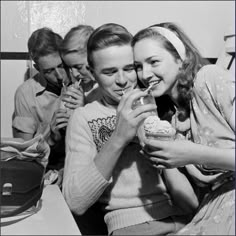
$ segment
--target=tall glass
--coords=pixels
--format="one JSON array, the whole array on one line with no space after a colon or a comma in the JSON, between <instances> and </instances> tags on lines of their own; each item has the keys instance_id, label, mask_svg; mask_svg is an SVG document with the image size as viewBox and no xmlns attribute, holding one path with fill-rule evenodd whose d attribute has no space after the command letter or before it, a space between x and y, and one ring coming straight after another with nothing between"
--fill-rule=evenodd
<instances>
[{"instance_id":1,"label":"tall glass","mask_svg":"<svg viewBox=\"0 0 236 236\"><path fill-rule=\"evenodd\" d=\"M77 89L79 89L81 80L80 81L76 81L76 82L68 86L64 85L62 88L61 94L61 98L62 100L62 96L64 96L70 98L72 97L68 95L67 96L67 91ZM67 113L71 114L73 110L69 109L71 108L66 108L65 104L67 103L61 100L60 106L60 108L65 109L67 109Z\"/></svg>"},{"instance_id":2,"label":"tall glass","mask_svg":"<svg viewBox=\"0 0 236 236\"><path fill-rule=\"evenodd\" d=\"M153 95L151 90L149 90L147 94L145 96L141 97L135 101L134 102L132 106L132 109L135 109L140 106L147 104L155 104L156 106L155 97ZM143 126L143 125L144 120L139 126L137 130L137 135L142 146L143 139L145 139L146 138ZM157 110L155 109L151 112L153 116L158 116ZM147 89L140 89L144 91Z\"/></svg>"},{"instance_id":3,"label":"tall glass","mask_svg":"<svg viewBox=\"0 0 236 236\"><path fill-rule=\"evenodd\" d=\"M135 101L134 102L132 106L132 109L135 109L140 106L147 104L156 104L155 99L153 95L151 90L149 90L147 94L141 97ZM157 115L157 110L155 110L157 109L153 110L153 115ZM141 89L140 90L144 91L147 89Z\"/></svg>"}]
</instances>

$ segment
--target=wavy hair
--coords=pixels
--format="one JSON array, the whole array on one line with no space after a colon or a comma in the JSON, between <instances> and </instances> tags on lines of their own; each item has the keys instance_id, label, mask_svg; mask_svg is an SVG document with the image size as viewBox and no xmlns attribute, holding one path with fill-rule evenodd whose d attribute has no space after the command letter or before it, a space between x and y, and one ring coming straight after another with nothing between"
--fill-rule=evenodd
<instances>
[{"instance_id":1,"label":"wavy hair","mask_svg":"<svg viewBox=\"0 0 236 236\"><path fill-rule=\"evenodd\" d=\"M129 31L124 27L118 24L112 23L107 23L97 28L91 35L88 41L87 46L87 51L88 63L91 68L95 67L94 66L93 59L92 55L94 51L100 50L108 47L115 46L119 46L131 44L132 38L133 37Z\"/></svg>"},{"instance_id":2,"label":"wavy hair","mask_svg":"<svg viewBox=\"0 0 236 236\"><path fill-rule=\"evenodd\" d=\"M163 36L150 27L162 27L168 29L177 35L177 37L181 40L185 47L186 53L186 59L183 61L182 66L176 78L178 82L177 87L178 93L178 97L177 101L179 105L179 110L178 119L182 121L189 117L190 113L190 101L192 97L192 90L195 77L200 68L209 63L208 61L201 56L199 51L193 44L187 35L183 32L181 28L175 24L170 22L164 22L166 23L157 24L153 25L138 32L133 38L132 43L132 47L139 41L146 38L152 38L161 42L164 48L176 59L181 59L177 51L173 45Z\"/></svg>"}]
</instances>

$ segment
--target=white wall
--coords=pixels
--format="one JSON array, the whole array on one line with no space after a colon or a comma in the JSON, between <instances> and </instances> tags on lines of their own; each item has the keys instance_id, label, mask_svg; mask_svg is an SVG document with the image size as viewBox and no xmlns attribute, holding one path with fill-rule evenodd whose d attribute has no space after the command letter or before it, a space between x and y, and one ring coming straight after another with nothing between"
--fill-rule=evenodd
<instances>
[{"instance_id":1,"label":"white wall","mask_svg":"<svg viewBox=\"0 0 236 236\"><path fill-rule=\"evenodd\" d=\"M14 98L14 94L17 87L23 82L24 74L26 70L26 61L20 61L12 60L10 61L1 61L1 137L12 137L11 122L11 115L12 117L14 103L13 102Z\"/></svg>"},{"instance_id":2,"label":"white wall","mask_svg":"<svg viewBox=\"0 0 236 236\"><path fill-rule=\"evenodd\" d=\"M219 49L223 42L223 37L225 29L230 25L235 23L235 1L121 1L108 1L101 4L91 1L86 3L87 5L85 17L85 21L90 24L97 26L107 22L114 22L119 23L127 27L132 33L136 33L138 30L156 23L171 21L178 23L182 27L205 57L217 57L219 53Z\"/></svg>"},{"instance_id":3,"label":"white wall","mask_svg":"<svg viewBox=\"0 0 236 236\"><path fill-rule=\"evenodd\" d=\"M1 1L1 52L23 52L27 51L27 40L30 34L37 28L44 26L50 27L63 36L71 27L81 23L90 24L95 27L99 26L104 23L113 22L121 24L128 28L134 34L139 30L149 25L166 21L173 21L179 24L185 31L193 41L204 57L218 57L223 45L223 39L224 33L231 24L235 30L235 1ZM13 100L15 89L24 81L24 74L27 68L27 61L11 61L5 60L1 62L1 137L11 136L11 118L13 110Z\"/></svg>"}]
</instances>

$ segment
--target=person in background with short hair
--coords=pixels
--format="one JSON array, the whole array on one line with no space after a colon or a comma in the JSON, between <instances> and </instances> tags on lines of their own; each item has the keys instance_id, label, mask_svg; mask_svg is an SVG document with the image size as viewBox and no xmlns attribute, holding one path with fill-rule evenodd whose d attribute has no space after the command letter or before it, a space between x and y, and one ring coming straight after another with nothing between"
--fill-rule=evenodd
<instances>
[{"instance_id":1,"label":"person in background with short hair","mask_svg":"<svg viewBox=\"0 0 236 236\"><path fill-rule=\"evenodd\" d=\"M14 138L21 138L28 141L39 134L43 134L49 145L50 145L51 151L47 168L49 170L60 170L64 167L65 151L64 138L65 140L65 132L70 114L68 113L66 108L59 108L66 94L61 94L62 86L68 79L68 74L64 64L60 56L60 49L62 42L62 37L48 28L44 27L34 31L31 35L28 41L28 47L30 58L33 60L35 69L39 72L34 77L27 80L17 88L14 100L14 110L12 124ZM66 99L64 102L69 104L71 109L84 105L84 101L83 94L78 90L70 91L70 100ZM59 182L61 182L58 177Z\"/></svg>"}]
</instances>

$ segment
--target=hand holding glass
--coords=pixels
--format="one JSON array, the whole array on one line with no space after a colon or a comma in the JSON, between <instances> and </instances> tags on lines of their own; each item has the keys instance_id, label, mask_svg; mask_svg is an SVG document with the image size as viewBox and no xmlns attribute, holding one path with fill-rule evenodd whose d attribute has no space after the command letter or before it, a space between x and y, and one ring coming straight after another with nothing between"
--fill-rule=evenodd
<instances>
[{"instance_id":1,"label":"hand holding glass","mask_svg":"<svg viewBox=\"0 0 236 236\"><path fill-rule=\"evenodd\" d=\"M156 104L154 96L153 97L152 92L150 89L146 95L141 97L134 102L132 108L133 109L135 109L140 106L147 104ZM145 137L145 133L143 127L143 121L138 128L137 131L137 135L140 141L140 142L142 146L143 140ZM152 111L152 115L158 115L157 112L156 108L155 110ZM147 89L141 89L144 91Z\"/></svg>"}]
</instances>

